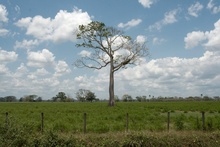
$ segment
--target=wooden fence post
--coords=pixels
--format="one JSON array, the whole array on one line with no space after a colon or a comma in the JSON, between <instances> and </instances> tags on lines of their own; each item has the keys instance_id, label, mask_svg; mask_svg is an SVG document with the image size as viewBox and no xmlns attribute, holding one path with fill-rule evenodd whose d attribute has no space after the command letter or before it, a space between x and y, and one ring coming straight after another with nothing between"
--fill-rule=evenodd
<instances>
[{"instance_id":1,"label":"wooden fence post","mask_svg":"<svg viewBox=\"0 0 220 147\"><path fill-rule=\"evenodd\" d=\"M128 133L128 128L129 118L128 113L126 113L126 130Z\"/></svg>"},{"instance_id":2,"label":"wooden fence post","mask_svg":"<svg viewBox=\"0 0 220 147\"><path fill-rule=\"evenodd\" d=\"M205 129L205 113L206 112L202 111L202 126L203 132Z\"/></svg>"},{"instance_id":3,"label":"wooden fence post","mask_svg":"<svg viewBox=\"0 0 220 147\"><path fill-rule=\"evenodd\" d=\"M169 131L170 125L170 112L168 112L167 127L168 132Z\"/></svg>"},{"instance_id":4,"label":"wooden fence post","mask_svg":"<svg viewBox=\"0 0 220 147\"><path fill-rule=\"evenodd\" d=\"M43 133L44 129L44 113L42 111L41 116L41 133Z\"/></svg>"},{"instance_id":5,"label":"wooden fence post","mask_svg":"<svg viewBox=\"0 0 220 147\"><path fill-rule=\"evenodd\" d=\"M86 113L84 113L84 135L86 132Z\"/></svg>"},{"instance_id":6,"label":"wooden fence post","mask_svg":"<svg viewBox=\"0 0 220 147\"><path fill-rule=\"evenodd\" d=\"M6 129L8 129L9 123L8 116L8 112L6 112L5 115L5 125Z\"/></svg>"}]
</instances>

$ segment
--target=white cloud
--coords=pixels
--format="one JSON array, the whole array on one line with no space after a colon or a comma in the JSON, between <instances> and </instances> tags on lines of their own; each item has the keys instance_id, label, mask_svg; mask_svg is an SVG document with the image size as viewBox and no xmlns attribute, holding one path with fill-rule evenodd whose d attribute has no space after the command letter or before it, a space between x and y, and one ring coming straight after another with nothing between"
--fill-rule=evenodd
<instances>
[{"instance_id":1,"label":"white cloud","mask_svg":"<svg viewBox=\"0 0 220 147\"><path fill-rule=\"evenodd\" d=\"M189 32L185 38L184 37L185 44L185 48L191 48L195 47L199 45L201 45L205 46L207 50L220 51L220 18L214 25L214 29L210 31L203 32L199 31L194 31L190 33Z\"/></svg>"},{"instance_id":2,"label":"white cloud","mask_svg":"<svg viewBox=\"0 0 220 147\"><path fill-rule=\"evenodd\" d=\"M208 48L206 49L212 50L216 50L220 51L220 18L214 25L215 28L212 30L208 32L205 32L205 34L207 38L208 42L207 42L203 45Z\"/></svg>"},{"instance_id":3,"label":"white cloud","mask_svg":"<svg viewBox=\"0 0 220 147\"><path fill-rule=\"evenodd\" d=\"M8 34L9 32L9 30L1 28L0 29L0 36L4 36Z\"/></svg>"},{"instance_id":4,"label":"white cloud","mask_svg":"<svg viewBox=\"0 0 220 147\"><path fill-rule=\"evenodd\" d=\"M8 13L6 7L5 6L0 4L0 22L6 22L4 23L8 22L8 18L7 17Z\"/></svg>"},{"instance_id":5,"label":"white cloud","mask_svg":"<svg viewBox=\"0 0 220 147\"><path fill-rule=\"evenodd\" d=\"M220 94L219 91L219 86L217 79L220 79L220 55L210 51L206 51L202 57L196 58L186 59L188 58L170 57L152 60L148 62L145 60L139 65L125 69L121 70L115 73L115 95L121 96L126 93L135 96L141 95L164 96L196 96L202 94L200 93L206 94L205 93L211 96ZM108 98L108 94L106 92L108 89L108 82L109 78L108 71L108 67L94 72L95 76L82 75L74 78L74 83L79 86L76 88L83 88L93 90L97 93L101 93L102 97L100 98Z\"/></svg>"},{"instance_id":6,"label":"white cloud","mask_svg":"<svg viewBox=\"0 0 220 147\"><path fill-rule=\"evenodd\" d=\"M18 15L19 13L20 15L20 8L17 4L15 7L16 8L14 8Z\"/></svg>"},{"instance_id":7,"label":"white cloud","mask_svg":"<svg viewBox=\"0 0 220 147\"><path fill-rule=\"evenodd\" d=\"M34 84L44 87L46 87L46 85L51 86L49 87L54 87L59 85L60 81L56 78L54 77L50 78L44 78L40 79L36 78L38 79L33 79L32 83L33 81L33 85Z\"/></svg>"},{"instance_id":8,"label":"white cloud","mask_svg":"<svg viewBox=\"0 0 220 147\"><path fill-rule=\"evenodd\" d=\"M216 54L216 52L206 51L203 56L197 58L185 59L187 58L170 57L152 60L149 61L143 60L142 64L136 66L121 70L115 73L115 95L121 96L126 93L130 94L133 96L144 95L161 96L195 96L203 93L211 96L220 94L219 91L220 69L220 54ZM67 64L63 61L58 61L55 67L55 74L48 72L47 67L38 68L35 72L30 72L24 64L21 64L17 69L16 73L20 73L21 75L16 77L5 80L6 79L1 79L2 84L0 88L2 91L13 88L21 94L36 93L48 100L51 97L61 90L67 93L74 93L76 90L81 88L88 89L95 92L100 98L108 98L108 81L109 83L108 67L101 70L91 71L93 75L88 74L77 76L72 80L69 78L60 80L59 75L65 74L68 68ZM0 74L5 74L9 72L8 68L4 65L0 65Z\"/></svg>"},{"instance_id":9,"label":"white cloud","mask_svg":"<svg viewBox=\"0 0 220 147\"><path fill-rule=\"evenodd\" d=\"M33 67L44 67L50 65L48 66L52 66L54 64L54 60L55 58L53 54L54 53L52 53L47 49L43 49L42 51L34 52L28 52L28 58L27 56L28 61L27 65Z\"/></svg>"},{"instance_id":10,"label":"white cloud","mask_svg":"<svg viewBox=\"0 0 220 147\"><path fill-rule=\"evenodd\" d=\"M68 12L65 10L60 10L53 19L49 17L50 18L45 18L41 16L38 15L32 18L30 17L23 18L19 20L15 23L16 26L27 29L26 30L26 35L30 35L39 40L46 41L60 42L65 41L75 41L76 37L74 34L75 30L77 29L79 25L83 24L87 24L91 22L91 18L88 14L87 12L82 12L82 10L75 8L72 12Z\"/></svg>"},{"instance_id":11,"label":"white cloud","mask_svg":"<svg viewBox=\"0 0 220 147\"><path fill-rule=\"evenodd\" d=\"M220 12L220 6L216 7L213 8L213 13L216 14Z\"/></svg>"},{"instance_id":12,"label":"white cloud","mask_svg":"<svg viewBox=\"0 0 220 147\"><path fill-rule=\"evenodd\" d=\"M142 6L146 8L150 8L151 6L155 1L156 0L138 0L138 1Z\"/></svg>"},{"instance_id":13,"label":"white cloud","mask_svg":"<svg viewBox=\"0 0 220 147\"><path fill-rule=\"evenodd\" d=\"M153 39L153 43L154 45L158 45L166 41L164 40L166 39L155 37Z\"/></svg>"},{"instance_id":14,"label":"white cloud","mask_svg":"<svg viewBox=\"0 0 220 147\"><path fill-rule=\"evenodd\" d=\"M68 65L65 61L58 61L58 62L55 67L55 76L58 77L71 72L71 71Z\"/></svg>"},{"instance_id":15,"label":"white cloud","mask_svg":"<svg viewBox=\"0 0 220 147\"><path fill-rule=\"evenodd\" d=\"M6 74L10 71L9 70L6 66L5 64L0 64L0 75L2 74Z\"/></svg>"},{"instance_id":16,"label":"white cloud","mask_svg":"<svg viewBox=\"0 0 220 147\"><path fill-rule=\"evenodd\" d=\"M138 43L142 43L141 44L146 42L147 38L147 37L142 35L138 35L136 38L136 40Z\"/></svg>"},{"instance_id":17,"label":"white cloud","mask_svg":"<svg viewBox=\"0 0 220 147\"><path fill-rule=\"evenodd\" d=\"M214 6L213 0L210 0L208 4L207 5L207 9L212 9Z\"/></svg>"},{"instance_id":18,"label":"white cloud","mask_svg":"<svg viewBox=\"0 0 220 147\"><path fill-rule=\"evenodd\" d=\"M14 72L14 77L18 77L16 78L21 77L27 74L29 70L27 68L24 64L25 63L21 63L19 67L17 68L15 74Z\"/></svg>"},{"instance_id":19,"label":"white cloud","mask_svg":"<svg viewBox=\"0 0 220 147\"><path fill-rule=\"evenodd\" d=\"M90 57L91 56L91 52L89 51L83 50L78 54L82 57Z\"/></svg>"},{"instance_id":20,"label":"white cloud","mask_svg":"<svg viewBox=\"0 0 220 147\"><path fill-rule=\"evenodd\" d=\"M206 38L205 33L204 33L200 31L193 31L193 32L186 34L188 35L184 38L185 44L185 48L187 49L192 48L198 46L200 42L204 41Z\"/></svg>"},{"instance_id":21,"label":"white cloud","mask_svg":"<svg viewBox=\"0 0 220 147\"><path fill-rule=\"evenodd\" d=\"M17 60L18 54L17 55L14 51L10 51L2 50L0 48L0 60L1 64L3 62L13 62Z\"/></svg>"},{"instance_id":22,"label":"white cloud","mask_svg":"<svg viewBox=\"0 0 220 147\"><path fill-rule=\"evenodd\" d=\"M153 60L149 61L151 62L144 63L138 66L128 68L119 72L116 77L116 88L117 90L116 95L121 90L122 94L127 92L134 93L137 95L149 95L147 94L156 95L171 95L175 96L175 95L179 96L184 95L186 96L199 94L204 92L208 92L206 88L210 89L210 94L216 94L217 89L211 89L207 87L212 87L217 84L216 78L218 78L220 73L220 60L218 60L220 57L213 52L206 51L202 57L189 59L175 57L171 58L171 57ZM160 89L160 93L158 93L158 89Z\"/></svg>"},{"instance_id":23,"label":"white cloud","mask_svg":"<svg viewBox=\"0 0 220 147\"><path fill-rule=\"evenodd\" d=\"M214 5L213 0L210 0L208 4L207 5L207 9L213 10L211 11L213 12L211 13L216 14L220 12L220 6L215 6L215 3Z\"/></svg>"},{"instance_id":24,"label":"white cloud","mask_svg":"<svg viewBox=\"0 0 220 147\"><path fill-rule=\"evenodd\" d=\"M14 49L18 49L18 48L22 49L26 49L29 50L33 48L38 45L39 45L39 41L37 39L35 40L27 40L25 38L22 42L16 41L14 47Z\"/></svg>"},{"instance_id":25,"label":"white cloud","mask_svg":"<svg viewBox=\"0 0 220 147\"><path fill-rule=\"evenodd\" d=\"M167 24L171 24L177 22L176 16L179 10L180 9L176 9L165 13L164 18L162 21L162 24L167 25Z\"/></svg>"},{"instance_id":26,"label":"white cloud","mask_svg":"<svg viewBox=\"0 0 220 147\"><path fill-rule=\"evenodd\" d=\"M44 76L50 73L44 68L40 68L38 69L37 69L35 74L39 76Z\"/></svg>"},{"instance_id":27,"label":"white cloud","mask_svg":"<svg viewBox=\"0 0 220 147\"><path fill-rule=\"evenodd\" d=\"M9 30L2 28L1 22L6 23L8 22L8 18L7 17L8 13L6 7L5 6L0 4L0 36L4 36L8 34L9 32Z\"/></svg>"},{"instance_id":28,"label":"white cloud","mask_svg":"<svg viewBox=\"0 0 220 147\"><path fill-rule=\"evenodd\" d=\"M162 27L169 24L172 24L178 21L176 17L177 17L177 15L180 10L181 9L175 9L173 10L172 10L168 12L167 11L164 15L164 18L161 20L150 26L149 25L149 30L155 30L153 29L160 30L161 30Z\"/></svg>"},{"instance_id":29,"label":"white cloud","mask_svg":"<svg viewBox=\"0 0 220 147\"><path fill-rule=\"evenodd\" d=\"M188 9L189 16L190 15L196 17L198 17L198 13L203 9L203 5L198 2L196 2L196 3L191 5Z\"/></svg>"},{"instance_id":30,"label":"white cloud","mask_svg":"<svg viewBox=\"0 0 220 147\"><path fill-rule=\"evenodd\" d=\"M43 79L41 78L47 75L49 75L52 79L52 77L48 71L44 68L38 68L37 70L33 72L29 72L27 76L29 79L33 81L39 79Z\"/></svg>"},{"instance_id":31,"label":"white cloud","mask_svg":"<svg viewBox=\"0 0 220 147\"><path fill-rule=\"evenodd\" d=\"M135 26L139 25L142 21L141 19L133 19L131 20L126 23L119 23L118 26L120 28L124 28L128 29Z\"/></svg>"}]
</instances>

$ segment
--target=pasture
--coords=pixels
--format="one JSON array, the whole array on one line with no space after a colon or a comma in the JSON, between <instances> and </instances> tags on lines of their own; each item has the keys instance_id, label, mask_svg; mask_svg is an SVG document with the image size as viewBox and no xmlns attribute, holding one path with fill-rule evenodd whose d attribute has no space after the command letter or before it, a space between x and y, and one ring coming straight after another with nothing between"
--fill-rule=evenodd
<instances>
[{"instance_id":1,"label":"pasture","mask_svg":"<svg viewBox=\"0 0 220 147\"><path fill-rule=\"evenodd\" d=\"M58 102L22 103L19 102L15 103L0 103L0 132L2 137L11 131L17 132L17 134L8 134L7 138L19 138L19 134L23 133L23 137L29 134L29 141L34 139L37 134L42 141L41 137L47 135L47 137L54 139L60 135L65 138L81 136L82 139L92 134L93 137L108 134L112 137L105 140L107 143L109 139L114 139L114 135L110 134L119 134L123 139L124 134L131 135L131 139L135 134L141 138L143 132L153 132L150 134L167 134L172 135L172 133L181 132L195 132L195 134L201 134L201 131L207 133L213 133L219 137L220 123L220 101L214 101L204 102L199 102L118 102L115 107L108 107L106 102L96 102L92 103L86 102L70 102L72 103ZM84 134L85 125L84 114L86 112L86 134ZM168 129L168 112L170 112L169 125L169 132ZM204 122L202 120L202 111L205 115ZM5 138L0 137L1 140L5 140ZM43 133L42 130L42 120L43 122ZM181 137L184 134L179 133ZM167 135L158 135L164 137ZM5 115L7 111L8 115ZM43 114L43 120L42 117L42 112Z\"/></svg>"}]
</instances>

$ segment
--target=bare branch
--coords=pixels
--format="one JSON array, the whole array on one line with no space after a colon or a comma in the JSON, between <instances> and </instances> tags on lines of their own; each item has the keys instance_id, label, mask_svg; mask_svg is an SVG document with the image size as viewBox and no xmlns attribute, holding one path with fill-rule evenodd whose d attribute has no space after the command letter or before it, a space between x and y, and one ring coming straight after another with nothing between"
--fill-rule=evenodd
<instances>
[{"instance_id":1,"label":"bare branch","mask_svg":"<svg viewBox=\"0 0 220 147\"><path fill-rule=\"evenodd\" d=\"M110 62L106 62L103 64L100 62L92 58L87 57L83 57L80 59L76 60L76 62L74 62L74 65L77 67L81 68L85 67L89 68L100 69L107 66L109 63ZM91 62L94 64L87 64L87 62L88 62L92 63Z\"/></svg>"}]
</instances>

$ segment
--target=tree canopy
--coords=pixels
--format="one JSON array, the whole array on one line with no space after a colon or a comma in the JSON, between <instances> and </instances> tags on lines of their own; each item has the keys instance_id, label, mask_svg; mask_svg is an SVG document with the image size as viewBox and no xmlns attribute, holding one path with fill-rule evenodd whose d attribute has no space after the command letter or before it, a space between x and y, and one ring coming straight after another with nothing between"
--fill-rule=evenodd
<instances>
[{"instance_id":1,"label":"tree canopy","mask_svg":"<svg viewBox=\"0 0 220 147\"><path fill-rule=\"evenodd\" d=\"M95 93L94 93L89 90L84 89L80 89L76 92L76 96L77 100L82 102L87 101L91 101L91 102L96 99Z\"/></svg>"}]
</instances>

